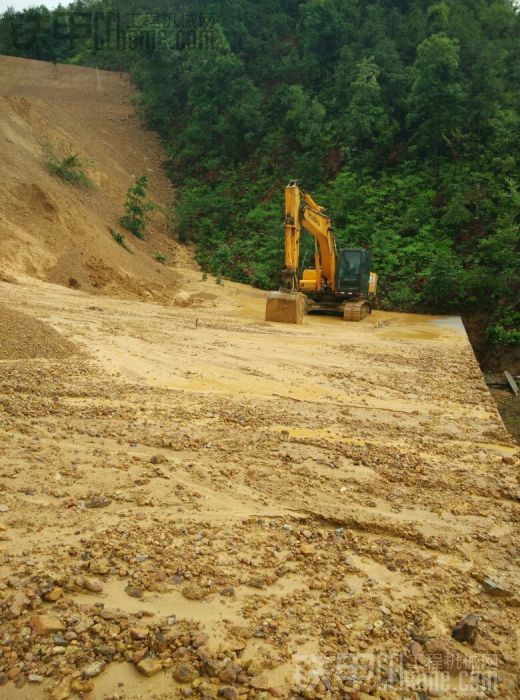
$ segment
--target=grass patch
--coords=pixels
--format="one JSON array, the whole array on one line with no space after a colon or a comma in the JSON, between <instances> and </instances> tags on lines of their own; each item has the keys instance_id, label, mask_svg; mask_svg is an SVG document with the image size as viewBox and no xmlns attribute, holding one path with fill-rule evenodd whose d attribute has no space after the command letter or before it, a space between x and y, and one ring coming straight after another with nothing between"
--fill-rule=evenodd
<instances>
[{"instance_id":1,"label":"grass patch","mask_svg":"<svg viewBox=\"0 0 520 700\"><path fill-rule=\"evenodd\" d=\"M116 231L109 227L109 230L112 237L115 242L129 252L132 253L132 252L128 247L125 240L125 236L119 232Z\"/></svg>"},{"instance_id":2,"label":"grass patch","mask_svg":"<svg viewBox=\"0 0 520 700\"><path fill-rule=\"evenodd\" d=\"M91 164L89 161L82 159L78 153L73 151L71 147L60 142L54 147L50 142L46 141L43 145L43 150L47 169L52 174L73 185L90 189L94 187L93 181L89 178L85 171Z\"/></svg>"},{"instance_id":3,"label":"grass patch","mask_svg":"<svg viewBox=\"0 0 520 700\"><path fill-rule=\"evenodd\" d=\"M158 250L155 254L154 258L156 262L163 264L167 263L167 256L159 251Z\"/></svg>"}]
</instances>

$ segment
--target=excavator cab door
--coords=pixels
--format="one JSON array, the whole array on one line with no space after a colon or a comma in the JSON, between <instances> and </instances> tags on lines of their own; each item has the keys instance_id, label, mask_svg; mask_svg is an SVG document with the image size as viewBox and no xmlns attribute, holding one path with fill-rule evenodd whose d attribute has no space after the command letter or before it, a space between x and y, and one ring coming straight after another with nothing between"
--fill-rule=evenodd
<instances>
[{"instance_id":1,"label":"excavator cab door","mask_svg":"<svg viewBox=\"0 0 520 700\"><path fill-rule=\"evenodd\" d=\"M339 257L339 264L337 286L338 291L349 295L368 294L368 290L370 275L371 257L369 251L362 249L341 249Z\"/></svg>"}]
</instances>

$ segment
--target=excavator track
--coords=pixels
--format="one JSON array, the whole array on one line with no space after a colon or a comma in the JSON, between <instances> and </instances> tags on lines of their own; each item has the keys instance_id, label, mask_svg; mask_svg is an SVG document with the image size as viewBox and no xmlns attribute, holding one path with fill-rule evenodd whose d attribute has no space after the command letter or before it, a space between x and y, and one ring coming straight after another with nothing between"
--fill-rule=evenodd
<instances>
[{"instance_id":1,"label":"excavator track","mask_svg":"<svg viewBox=\"0 0 520 700\"><path fill-rule=\"evenodd\" d=\"M360 321L368 315L371 311L370 304L366 301L359 301L357 302L349 302L345 303L343 311L343 317L345 321Z\"/></svg>"}]
</instances>

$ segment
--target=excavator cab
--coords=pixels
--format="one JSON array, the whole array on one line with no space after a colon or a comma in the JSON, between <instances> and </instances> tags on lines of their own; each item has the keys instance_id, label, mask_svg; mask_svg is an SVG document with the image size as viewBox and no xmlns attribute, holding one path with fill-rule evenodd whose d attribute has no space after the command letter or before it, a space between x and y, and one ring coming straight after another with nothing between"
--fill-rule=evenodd
<instances>
[{"instance_id":1,"label":"excavator cab","mask_svg":"<svg viewBox=\"0 0 520 700\"><path fill-rule=\"evenodd\" d=\"M368 296L370 279L371 263L371 255L369 251L361 248L354 248L352 249L341 249L339 252L339 263L337 273L336 293L340 295L346 299L361 296Z\"/></svg>"}]
</instances>

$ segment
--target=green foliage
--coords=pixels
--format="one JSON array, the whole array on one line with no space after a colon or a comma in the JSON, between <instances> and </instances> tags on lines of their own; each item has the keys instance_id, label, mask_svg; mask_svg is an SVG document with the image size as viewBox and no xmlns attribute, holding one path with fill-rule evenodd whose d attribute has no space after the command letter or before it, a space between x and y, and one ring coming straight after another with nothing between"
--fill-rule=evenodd
<instances>
[{"instance_id":1,"label":"green foliage","mask_svg":"<svg viewBox=\"0 0 520 700\"><path fill-rule=\"evenodd\" d=\"M144 239L147 220L147 212L158 207L152 202L146 201L147 189L147 178L144 174L137 178L135 182L128 190L126 200L124 205L125 213L119 220L121 225L139 238Z\"/></svg>"},{"instance_id":2,"label":"green foliage","mask_svg":"<svg viewBox=\"0 0 520 700\"><path fill-rule=\"evenodd\" d=\"M159 251L157 251L154 256L155 261L159 263L164 264L167 262L167 256Z\"/></svg>"},{"instance_id":3,"label":"green foliage","mask_svg":"<svg viewBox=\"0 0 520 700\"><path fill-rule=\"evenodd\" d=\"M499 308L494 320L493 324L489 326L486 332L488 339L493 346L510 346L508 347L520 346L520 310L507 304Z\"/></svg>"},{"instance_id":4,"label":"green foliage","mask_svg":"<svg viewBox=\"0 0 520 700\"><path fill-rule=\"evenodd\" d=\"M460 50L458 41L441 34L430 36L419 45L417 58L413 70L414 79L409 99L408 123L413 129L412 138L422 154L427 153L437 156L444 140L450 138L456 128L461 126L464 113L463 105L464 95L459 68Z\"/></svg>"},{"instance_id":5,"label":"green foliage","mask_svg":"<svg viewBox=\"0 0 520 700\"><path fill-rule=\"evenodd\" d=\"M463 272L460 262L454 252L447 247L443 247L434 253L434 256L424 273L425 281L422 291L422 299L428 307L437 309L442 312L458 306L461 298L461 283Z\"/></svg>"},{"instance_id":6,"label":"green foliage","mask_svg":"<svg viewBox=\"0 0 520 700\"><path fill-rule=\"evenodd\" d=\"M129 248L127 247L125 239L125 236L119 232L116 231L109 227L109 230L111 235L115 242L129 252L131 252Z\"/></svg>"},{"instance_id":7,"label":"green foliage","mask_svg":"<svg viewBox=\"0 0 520 700\"><path fill-rule=\"evenodd\" d=\"M72 151L71 147L59 142L55 148L50 142L46 141L43 145L43 150L47 169L53 174L71 184L88 188L95 186L85 172L85 168L89 168L90 162L82 159L78 153Z\"/></svg>"}]
</instances>

